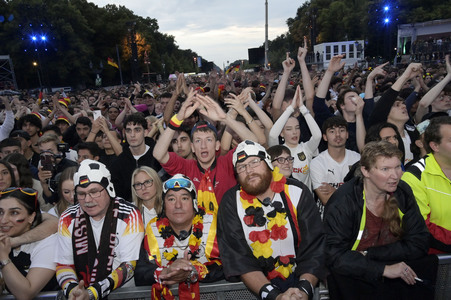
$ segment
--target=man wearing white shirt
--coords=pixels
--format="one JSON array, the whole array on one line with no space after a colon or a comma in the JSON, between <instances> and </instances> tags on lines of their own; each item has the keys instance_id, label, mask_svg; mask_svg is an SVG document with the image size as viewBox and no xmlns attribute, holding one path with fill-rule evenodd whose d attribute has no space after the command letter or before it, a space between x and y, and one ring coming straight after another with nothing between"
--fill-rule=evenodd
<instances>
[{"instance_id":1,"label":"man wearing white shirt","mask_svg":"<svg viewBox=\"0 0 451 300\"><path fill-rule=\"evenodd\" d=\"M334 116L326 120L323 124L323 138L327 143L328 149L322 152L315 158L311 161L311 175L313 188L322 205L325 205L333 193L339 186L343 184L343 179L349 171L351 166L356 162L360 160L360 154L345 148L346 143L348 136L347 122L342 116Z\"/></svg>"}]
</instances>

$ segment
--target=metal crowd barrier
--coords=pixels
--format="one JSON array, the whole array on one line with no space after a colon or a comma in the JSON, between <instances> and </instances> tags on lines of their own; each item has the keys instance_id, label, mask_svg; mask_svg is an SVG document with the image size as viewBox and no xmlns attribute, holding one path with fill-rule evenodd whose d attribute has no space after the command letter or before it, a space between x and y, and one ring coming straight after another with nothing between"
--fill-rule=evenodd
<instances>
[{"instance_id":1,"label":"metal crowd barrier","mask_svg":"<svg viewBox=\"0 0 451 300\"><path fill-rule=\"evenodd\" d=\"M444 300L451 299L451 254L440 254L436 256L438 256L439 260L435 292L435 300Z\"/></svg>"},{"instance_id":2,"label":"metal crowd barrier","mask_svg":"<svg viewBox=\"0 0 451 300\"><path fill-rule=\"evenodd\" d=\"M253 300L258 299L246 287L242 282L232 283L225 281L219 281L219 282L207 284L200 284L200 298L203 300ZM451 254L438 254L439 262L435 293L435 300L446 300L451 299ZM150 286L143 286L141 287L132 287L119 289L111 293L107 299L116 300L151 300L151 290ZM315 288L314 300L329 300L328 290L321 282L319 287ZM41 300L56 299L57 292L42 292L34 299ZM11 300L16 299L11 295L0 296L2 300ZM171 290L174 296L178 296L178 291L176 287Z\"/></svg>"}]
</instances>

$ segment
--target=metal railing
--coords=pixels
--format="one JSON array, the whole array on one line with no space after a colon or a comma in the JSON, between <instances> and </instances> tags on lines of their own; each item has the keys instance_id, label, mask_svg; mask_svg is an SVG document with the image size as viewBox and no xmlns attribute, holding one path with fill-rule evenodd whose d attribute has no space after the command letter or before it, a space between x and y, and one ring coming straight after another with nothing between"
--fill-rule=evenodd
<instances>
[{"instance_id":1,"label":"metal railing","mask_svg":"<svg viewBox=\"0 0 451 300\"><path fill-rule=\"evenodd\" d=\"M250 292L242 282L234 283L223 281L206 284L200 284L200 299L205 300L254 300L258 298ZM435 300L451 299L451 254L438 254L439 262L435 292ZM116 300L132 300L146 300L151 299L151 286L142 286L140 287L135 287L121 288L116 290L109 295L107 299ZM315 288L314 300L325 300L329 299L328 291L325 285L321 283L319 287ZM35 299L42 300L47 299L56 299L57 292L41 292ZM0 297L3 300L16 299L11 294ZM174 286L171 290L174 296L178 296L178 288Z\"/></svg>"}]
</instances>

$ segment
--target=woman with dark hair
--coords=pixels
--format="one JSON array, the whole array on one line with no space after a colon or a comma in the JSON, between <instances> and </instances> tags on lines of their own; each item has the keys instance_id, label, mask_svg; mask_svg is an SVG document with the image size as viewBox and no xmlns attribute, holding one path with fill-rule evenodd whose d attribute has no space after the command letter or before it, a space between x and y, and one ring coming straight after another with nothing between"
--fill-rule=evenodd
<instances>
[{"instance_id":1,"label":"woman with dark hair","mask_svg":"<svg viewBox=\"0 0 451 300\"><path fill-rule=\"evenodd\" d=\"M0 267L4 283L8 291L18 299L32 299L42 290L55 290L58 286L54 276L56 265L53 261L54 259L53 250L56 243L56 235L51 235L40 241L28 244L12 249L11 244L11 238L21 235L38 225L42 220L42 218L36 191L29 188L11 187L0 192Z\"/></svg>"},{"instance_id":2,"label":"woman with dark hair","mask_svg":"<svg viewBox=\"0 0 451 300\"><path fill-rule=\"evenodd\" d=\"M7 162L4 160L0 160L0 190L3 190L12 186L17 186L16 182L13 169L12 170L11 164Z\"/></svg>"},{"instance_id":3,"label":"woman with dark hair","mask_svg":"<svg viewBox=\"0 0 451 300\"><path fill-rule=\"evenodd\" d=\"M289 148L283 145L276 145L267 149L267 153L271 156L271 162L274 167L278 167L281 174L288 178L292 178L293 167L294 157L290 155L292 154Z\"/></svg>"},{"instance_id":4,"label":"woman with dark hair","mask_svg":"<svg viewBox=\"0 0 451 300\"><path fill-rule=\"evenodd\" d=\"M17 186L31 188L35 189L38 193L38 198L40 206L43 211L48 211L53 206L50 204L45 202L43 198L43 192L42 187L39 180L33 178L31 171L29 167L29 163L27 159L23 155L19 153L11 153L4 158L5 161L10 163L11 168L12 168ZM10 186L15 186L14 184Z\"/></svg>"},{"instance_id":5,"label":"woman with dark hair","mask_svg":"<svg viewBox=\"0 0 451 300\"><path fill-rule=\"evenodd\" d=\"M403 154L401 162L403 167L404 165L405 151L404 147L404 143L402 142L402 138L397 128L394 124L388 122L384 122L372 126L369 128L367 133L365 137L365 144L373 141L377 141L384 140L391 143L398 147L398 148Z\"/></svg>"},{"instance_id":6,"label":"woman with dark hair","mask_svg":"<svg viewBox=\"0 0 451 300\"><path fill-rule=\"evenodd\" d=\"M326 263L331 273L327 280L331 299L433 299L435 279L437 270L437 256L427 256L429 245L429 234L410 187L400 179L402 175L401 162L402 152L395 146L385 141L367 143L361 154L361 176L357 176L339 188L331 197L326 206L324 219L326 238Z\"/></svg>"}]
</instances>

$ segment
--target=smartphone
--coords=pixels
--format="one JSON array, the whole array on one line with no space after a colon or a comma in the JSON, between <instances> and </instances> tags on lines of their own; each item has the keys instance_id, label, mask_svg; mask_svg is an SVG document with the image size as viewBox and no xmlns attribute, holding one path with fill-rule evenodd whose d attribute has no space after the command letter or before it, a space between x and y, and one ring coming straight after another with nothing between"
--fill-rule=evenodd
<instances>
[{"instance_id":1,"label":"smartphone","mask_svg":"<svg viewBox=\"0 0 451 300\"><path fill-rule=\"evenodd\" d=\"M93 113L93 119L95 120L101 116L102 115L100 110L94 110Z\"/></svg>"},{"instance_id":2,"label":"smartphone","mask_svg":"<svg viewBox=\"0 0 451 300\"><path fill-rule=\"evenodd\" d=\"M45 155L45 154L40 156L41 164L41 165L45 171L53 171L53 157L50 155Z\"/></svg>"}]
</instances>

